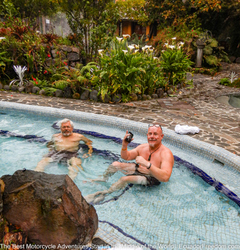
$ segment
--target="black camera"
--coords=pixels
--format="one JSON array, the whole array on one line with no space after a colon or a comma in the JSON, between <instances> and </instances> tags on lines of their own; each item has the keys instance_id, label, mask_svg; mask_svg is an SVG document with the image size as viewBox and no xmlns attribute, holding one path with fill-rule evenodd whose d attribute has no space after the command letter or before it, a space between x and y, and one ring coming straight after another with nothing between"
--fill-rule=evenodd
<instances>
[{"instance_id":1,"label":"black camera","mask_svg":"<svg viewBox=\"0 0 240 250\"><path fill-rule=\"evenodd\" d=\"M130 135L126 137L125 141L129 143L131 142L134 135L132 134L134 133L128 132Z\"/></svg>"}]
</instances>

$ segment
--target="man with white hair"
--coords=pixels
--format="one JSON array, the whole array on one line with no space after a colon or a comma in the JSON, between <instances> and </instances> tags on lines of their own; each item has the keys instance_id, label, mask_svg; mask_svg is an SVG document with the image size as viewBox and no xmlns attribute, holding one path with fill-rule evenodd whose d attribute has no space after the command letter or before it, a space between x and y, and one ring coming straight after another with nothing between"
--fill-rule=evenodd
<instances>
[{"instance_id":1,"label":"man with white hair","mask_svg":"<svg viewBox=\"0 0 240 250\"><path fill-rule=\"evenodd\" d=\"M83 169L81 165L82 161L77 157L79 146L80 141L84 141L89 148L88 155L91 156L92 152L92 141L82 135L78 133L73 133L73 122L66 118L59 122L61 131L61 133L55 134L52 137L51 141L47 145L50 149L49 153L37 164L35 171L43 172L45 167L51 162L55 161L60 162L67 162L69 171L69 175L73 180L77 176L79 169L77 168ZM87 157L86 153L84 156Z\"/></svg>"}]
</instances>

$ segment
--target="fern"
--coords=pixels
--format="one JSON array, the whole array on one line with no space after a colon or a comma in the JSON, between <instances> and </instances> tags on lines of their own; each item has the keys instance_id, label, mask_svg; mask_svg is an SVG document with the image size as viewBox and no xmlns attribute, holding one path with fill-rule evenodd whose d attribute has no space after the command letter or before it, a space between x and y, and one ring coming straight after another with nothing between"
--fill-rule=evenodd
<instances>
[{"instance_id":1,"label":"fern","mask_svg":"<svg viewBox=\"0 0 240 250\"><path fill-rule=\"evenodd\" d=\"M55 94L53 93L55 93L57 89L55 88L49 87L43 88L44 92L45 90L46 95L51 96Z\"/></svg>"},{"instance_id":2,"label":"fern","mask_svg":"<svg viewBox=\"0 0 240 250\"><path fill-rule=\"evenodd\" d=\"M57 89L65 90L64 89L68 86L69 82L66 80L59 80L57 81L56 81L53 83Z\"/></svg>"}]
</instances>

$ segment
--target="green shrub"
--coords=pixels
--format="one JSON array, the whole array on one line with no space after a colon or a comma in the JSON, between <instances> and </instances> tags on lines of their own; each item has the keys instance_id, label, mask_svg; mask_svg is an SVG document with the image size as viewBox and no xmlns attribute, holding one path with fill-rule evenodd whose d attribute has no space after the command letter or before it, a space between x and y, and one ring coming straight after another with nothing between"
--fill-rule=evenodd
<instances>
[{"instance_id":1,"label":"green shrub","mask_svg":"<svg viewBox=\"0 0 240 250\"><path fill-rule=\"evenodd\" d=\"M121 93L123 101L129 101L132 93L141 95L144 94L151 94L155 92L157 88L167 85L167 83L159 66L160 63L158 58L153 57L153 52L148 46L141 49L145 52L139 53L139 45L124 47L123 42L115 40L111 50L100 51L101 54L98 65L87 65L87 67L92 69L91 74L89 71L85 74L87 79L90 79L93 88L98 89L103 99L107 93L110 96Z\"/></svg>"},{"instance_id":2,"label":"green shrub","mask_svg":"<svg viewBox=\"0 0 240 250\"><path fill-rule=\"evenodd\" d=\"M231 80L230 82L229 78L222 78L219 83L220 85L224 85L227 86L231 85Z\"/></svg>"},{"instance_id":3,"label":"green shrub","mask_svg":"<svg viewBox=\"0 0 240 250\"><path fill-rule=\"evenodd\" d=\"M167 43L165 44L166 48L166 50L162 53L161 57L161 61L160 65L165 77L166 77L169 83L169 85L175 85L184 81L185 81L186 77L186 73L191 69L191 65L193 64L185 53L183 52L182 47L183 43L179 43L174 45L174 41L171 45Z\"/></svg>"}]
</instances>

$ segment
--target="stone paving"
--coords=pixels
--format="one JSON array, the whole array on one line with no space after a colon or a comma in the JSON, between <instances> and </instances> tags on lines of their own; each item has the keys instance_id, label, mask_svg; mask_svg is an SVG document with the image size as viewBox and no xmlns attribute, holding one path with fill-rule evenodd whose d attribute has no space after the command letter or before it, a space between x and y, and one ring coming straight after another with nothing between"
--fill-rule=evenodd
<instances>
[{"instance_id":1,"label":"stone paving","mask_svg":"<svg viewBox=\"0 0 240 250\"><path fill-rule=\"evenodd\" d=\"M120 117L132 120L146 123L159 122L162 126L173 130L177 124L183 125L196 126L200 128L200 134L188 135L199 140L207 142L223 148L235 154L240 156L240 108L235 108L226 103L226 98L220 98L220 101L216 100L217 97L227 95L231 93L240 93L240 89L237 89L219 85L218 83L221 78L228 76L232 71L236 72L240 77L240 64L223 64L223 70L214 77L203 75L197 75L192 76L193 84L181 89L171 97L126 103L110 104L62 98L41 96L37 95L12 92L0 91L0 100L5 101L33 105L48 106L57 108L74 110Z\"/></svg>"}]
</instances>

